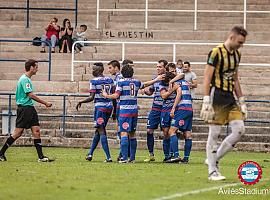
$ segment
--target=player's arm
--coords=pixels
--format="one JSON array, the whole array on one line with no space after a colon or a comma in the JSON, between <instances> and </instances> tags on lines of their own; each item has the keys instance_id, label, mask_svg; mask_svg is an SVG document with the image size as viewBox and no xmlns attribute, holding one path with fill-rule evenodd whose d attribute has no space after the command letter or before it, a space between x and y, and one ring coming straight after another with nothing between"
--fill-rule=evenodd
<instances>
[{"instance_id":1,"label":"player's arm","mask_svg":"<svg viewBox=\"0 0 270 200\"><path fill-rule=\"evenodd\" d=\"M175 84L177 89L176 90L177 95L176 96L173 107L172 108L170 114L170 115L173 119L175 110L176 107L179 103L181 99L182 94L182 90L180 86L177 84Z\"/></svg>"},{"instance_id":2,"label":"player's arm","mask_svg":"<svg viewBox=\"0 0 270 200\"><path fill-rule=\"evenodd\" d=\"M191 89L196 88L197 88L198 83L197 79L195 79L191 81L190 86Z\"/></svg>"},{"instance_id":3,"label":"player's arm","mask_svg":"<svg viewBox=\"0 0 270 200\"><path fill-rule=\"evenodd\" d=\"M27 96L39 103L40 103L44 105L47 107L51 107L52 105L52 103L47 102L43 100L31 92L29 92L28 94L27 92Z\"/></svg>"},{"instance_id":4,"label":"player's arm","mask_svg":"<svg viewBox=\"0 0 270 200\"><path fill-rule=\"evenodd\" d=\"M238 70L237 68L235 76L235 85L234 90L235 94L237 97L240 105L241 111L244 115L246 120L247 116L247 107L245 101L245 97L243 95L239 79Z\"/></svg>"},{"instance_id":5,"label":"player's arm","mask_svg":"<svg viewBox=\"0 0 270 200\"><path fill-rule=\"evenodd\" d=\"M204 75L204 86L203 84L204 92L204 96L209 96L210 94L210 86L214 71L215 68L212 66L207 64L205 68Z\"/></svg>"},{"instance_id":6,"label":"player's arm","mask_svg":"<svg viewBox=\"0 0 270 200\"><path fill-rule=\"evenodd\" d=\"M142 89L149 86L154 84L155 82L159 81L164 80L165 76L165 74L163 74L158 76L154 79L149 81L143 82L143 84L141 88Z\"/></svg>"},{"instance_id":7,"label":"player's arm","mask_svg":"<svg viewBox=\"0 0 270 200\"><path fill-rule=\"evenodd\" d=\"M103 91L102 94L103 97L104 95L104 98L114 99L118 99L120 95L118 92L112 93L114 94L109 94L105 91Z\"/></svg>"},{"instance_id":8,"label":"player's arm","mask_svg":"<svg viewBox=\"0 0 270 200\"><path fill-rule=\"evenodd\" d=\"M167 91L165 88L160 90L160 94L163 99L167 99L176 89L176 85L175 87L176 83L173 87L169 87L169 88Z\"/></svg>"},{"instance_id":9,"label":"player's arm","mask_svg":"<svg viewBox=\"0 0 270 200\"><path fill-rule=\"evenodd\" d=\"M76 106L76 110L78 111L78 110L81 106L81 104L86 103L88 103L94 100L95 94L94 92L90 92L90 93L89 97L82 101L79 101Z\"/></svg>"},{"instance_id":10,"label":"player's arm","mask_svg":"<svg viewBox=\"0 0 270 200\"><path fill-rule=\"evenodd\" d=\"M171 83L171 84L178 80L182 79L182 77L183 79L185 75L183 74L185 73L178 73L172 80L171 79L169 83Z\"/></svg>"}]
</instances>

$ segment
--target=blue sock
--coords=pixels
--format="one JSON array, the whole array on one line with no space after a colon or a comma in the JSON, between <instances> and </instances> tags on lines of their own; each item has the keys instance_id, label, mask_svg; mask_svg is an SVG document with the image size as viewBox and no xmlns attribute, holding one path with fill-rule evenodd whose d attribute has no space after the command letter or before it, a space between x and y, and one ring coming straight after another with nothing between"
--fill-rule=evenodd
<instances>
[{"instance_id":1,"label":"blue sock","mask_svg":"<svg viewBox=\"0 0 270 200\"><path fill-rule=\"evenodd\" d=\"M165 158L169 158L170 150L170 138L166 139L163 139L163 150Z\"/></svg>"},{"instance_id":2,"label":"blue sock","mask_svg":"<svg viewBox=\"0 0 270 200\"><path fill-rule=\"evenodd\" d=\"M187 161L189 160L190 153L192 146L192 139L185 139L184 152L184 160L188 160Z\"/></svg>"},{"instance_id":3,"label":"blue sock","mask_svg":"<svg viewBox=\"0 0 270 200\"><path fill-rule=\"evenodd\" d=\"M171 147L175 158L178 157L179 157L179 152L178 143L178 139L176 135L172 135L170 138L171 143Z\"/></svg>"},{"instance_id":4,"label":"blue sock","mask_svg":"<svg viewBox=\"0 0 270 200\"><path fill-rule=\"evenodd\" d=\"M130 158L131 152L130 151L131 147L130 146L130 141L128 137L128 158Z\"/></svg>"},{"instance_id":5,"label":"blue sock","mask_svg":"<svg viewBox=\"0 0 270 200\"><path fill-rule=\"evenodd\" d=\"M98 144L100 139L100 135L97 133L96 133L93 139L91 147L89 151L88 155L93 155L94 152Z\"/></svg>"},{"instance_id":6,"label":"blue sock","mask_svg":"<svg viewBox=\"0 0 270 200\"><path fill-rule=\"evenodd\" d=\"M173 157L174 155L172 147L171 139L170 141L170 150L169 157Z\"/></svg>"},{"instance_id":7,"label":"blue sock","mask_svg":"<svg viewBox=\"0 0 270 200\"><path fill-rule=\"evenodd\" d=\"M135 138L131 138L130 141L130 158L131 162L133 160L135 160L137 145L137 139Z\"/></svg>"},{"instance_id":8,"label":"blue sock","mask_svg":"<svg viewBox=\"0 0 270 200\"><path fill-rule=\"evenodd\" d=\"M127 136L123 136L122 138L121 136L121 151L123 159L123 160L127 160L128 158L128 137Z\"/></svg>"},{"instance_id":9,"label":"blue sock","mask_svg":"<svg viewBox=\"0 0 270 200\"><path fill-rule=\"evenodd\" d=\"M107 137L105 134L101 134L101 138L100 138L102 146L103 149L106 155L106 159L110 159L111 158L108 144Z\"/></svg>"},{"instance_id":10,"label":"blue sock","mask_svg":"<svg viewBox=\"0 0 270 200\"><path fill-rule=\"evenodd\" d=\"M154 135L152 134L147 133L147 145L150 155L154 155Z\"/></svg>"}]
</instances>

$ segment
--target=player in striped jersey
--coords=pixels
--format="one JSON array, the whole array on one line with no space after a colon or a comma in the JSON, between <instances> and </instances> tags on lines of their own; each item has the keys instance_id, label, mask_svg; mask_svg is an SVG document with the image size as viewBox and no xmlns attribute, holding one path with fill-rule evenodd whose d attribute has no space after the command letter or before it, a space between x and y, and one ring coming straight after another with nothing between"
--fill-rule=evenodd
<instances>
[{"instance_id":1,"label":"player in striped jersey","mask_svg":"<svg viewBox=\"0 0 270 200\"><path fill-rule=\"evenodd\" d=\"M134 162L136 153L137 145L137 141L135 133L136 131L138 112L137 98L138 90L150 85L162 79L163 76L159 76L155 79L144 83L138 80L133 78L134 71L132 65L127 64L122 67L121 72L124 78L118 82L115 94L109 95L105 90L102 95L107 98L115 99L120 98L119 107L120 105L119 116L119 126L121 134L121 146L122 160L118 161L121 163L128 163L128 141L130 141L130 162Z\"/></svg>"},{"instance_id":2,"label":"player in striped jersey","mask_svg":"<svg viewBox=\"0 0 270 200\"><path fill-rule=\"evenodd\" d=\"M170 143L173 154L173 158L172 158L168 161L166 161L170 163L179 162L188 163L190 153L192 145L191 135L192 123L193 114L192 103L192 99L189 84L186 80L182 79L181 79L173 83L173 90L176 91L176 97L174 103L170 112L170 115L172 119L171 126L169 130L170 139ZM184 158L182 161L179 155L178 143L178 139L175 133L179 130L184 133L185 141L184 154ZM168 76L169 77L173 77L174 75L173 74ZM169 80L167 79L165 78L165 80Z\"/></svg>"},{"instance_id":3,"label":"player in striped jersey","mask_svg":"<svg viewBox=\"0 0 270 200\"><path fill-rule=\"evenodd\" d=\"M149 87L144 89L143 88L143 93L150 96L154 94L153 100L152 107L150 112L148 116L147 125L147 145L149 153L149 157L148 158L143 161L145 162L151 162L155 161L154 152L154 136L153 134L155 129L157 129L160 124L160 118L163 102L163 100L160 95L159 85L161 81L158 81ZM157 71L157 75L165 74L166 68L165 68L168 63L166 60L159 60L156 67Z\"/></svg>"},{"instance_id":4,"label":"player in striped jersey","mask_svg":"<svg viewBox=\"0 0 270 200\"><path fill-rule=\"evenodd\" d=\"M81 106L81 104L90 102L94 100L95 109L94 111L94 115L95 127L96 129L92 144L88 154L85 160L91 161L93 156L94 151L96 148L100 139L101 141L102 147L105 153L106 157L105 162L112 162L109 149L106 133L106 126L111 114L113 107L112 100L104 98L101 94L104 89L108 94L112 94L112 89L114 85L113 80L109 77L104 77L103 72L104 68L102 63L94 63L92 70L92 73L94 77L90 82L90 97L84 100L79 102L76 107L77 111Z\"/></svg>"}]
</instances>

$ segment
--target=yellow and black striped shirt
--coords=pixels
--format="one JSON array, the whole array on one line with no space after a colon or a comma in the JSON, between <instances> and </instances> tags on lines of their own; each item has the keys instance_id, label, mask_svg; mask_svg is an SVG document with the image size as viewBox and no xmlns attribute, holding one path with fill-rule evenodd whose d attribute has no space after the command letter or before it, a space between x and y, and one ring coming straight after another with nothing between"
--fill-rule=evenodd
<instances>
[{"instance_id":1,"label":"yellow and black striped shirt","mask_svg":"<svg viewBox=\"0 0 270 200\"><path fill-rule=\"evenodd\" d=\"M207 64L212 66L215 68L213 76L211 82L211 86L214 87L218 88L224 91L233 92L234 88L236 72L240 62L241 56L240 52L237 50L230 52L225 48L224 44L221 44L211 50L208 56Z\"/></svg>"}]
</instances>

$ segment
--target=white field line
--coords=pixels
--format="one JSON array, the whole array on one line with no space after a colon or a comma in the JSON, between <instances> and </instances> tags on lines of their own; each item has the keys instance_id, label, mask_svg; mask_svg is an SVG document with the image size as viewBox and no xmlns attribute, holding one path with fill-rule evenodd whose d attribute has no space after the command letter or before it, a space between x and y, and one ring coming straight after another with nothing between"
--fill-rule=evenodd
<instances>
[{"instance_id":1,"label":"white field line","mask_svg":"<svg viewBox=\"0 0 270 200\"><path fill-rule=\"evenodd\" d=\"M208 188L206 188L195 190L190 191L181 193L180 191L180 193L176 193L168 196L159 197L152 200L167 200L171 199L180 198L184 196L195 194L197 194L210 191L215 190L222 188L230 187L244 184L240 182L238 183L228 184L216 186ZM260 182L268 181L270 179L264 179L263 181L261 180Z\"/></svg>"}]
</instances>

